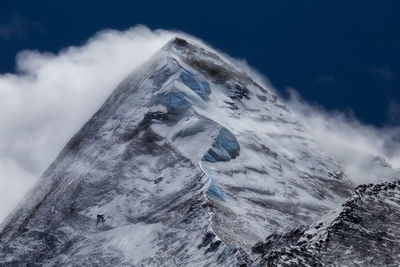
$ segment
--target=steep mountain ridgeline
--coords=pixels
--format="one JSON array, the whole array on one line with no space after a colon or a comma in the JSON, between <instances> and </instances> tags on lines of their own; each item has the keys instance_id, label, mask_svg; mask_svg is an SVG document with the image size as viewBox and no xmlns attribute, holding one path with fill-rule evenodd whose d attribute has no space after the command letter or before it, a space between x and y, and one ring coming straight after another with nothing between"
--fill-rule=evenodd
<instances>
[{"instance_id":1,"label":"steep mountain ridgeline","mask_svg":"<svg viewBox=\"0 0 400 267\"><path fill-rule=\"evenodd\" d=\"M270 235L264 242L257 243L253 248L253 253L260 256L256 261L259 265L278 266L291 266L295 265L310 266L398 266L400 262L400 246L399 242L400 234L399 222L400 218L400 181L380 184L372 184L359 186L351 198L335 211L329 214L308 227L295 229L287 233Z\"/></svg>"}]
</instances>

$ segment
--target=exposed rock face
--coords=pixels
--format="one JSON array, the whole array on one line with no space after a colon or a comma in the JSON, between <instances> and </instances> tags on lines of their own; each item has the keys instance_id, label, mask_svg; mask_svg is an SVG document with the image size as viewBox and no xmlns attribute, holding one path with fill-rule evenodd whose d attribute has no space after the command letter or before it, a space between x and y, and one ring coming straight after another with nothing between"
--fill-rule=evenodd
<instances>
[{"instance_id":1,"label":"exposed rock face","mask_svg":"<svg viewBox=\"0 0 400 267\"><path fill-rule=\"evenodd\" d=\"M288 263L285 259L311 264L331 263L357 240L357 232L339 231L340 227L351 227L343 223L324 244L331 244L336 249L315 250L310 240L322 240L320 236L312 233L317 226L309 226L333 210L350 196L354 188L338 165L322 151L321 147L270 90L259 85L248 75L207 47L178 38L172 40L151 59L122 82L100 109L71 140L19 206L0 226L0 265L9 266L100 266L192 266L221 265L225 266ZM361 248L354 247L357 257L363 258ZM333 228L324 221L323 233ZM357 220L362 215L351 210L350 214ZM398 201L382 195L381 202L390 201ZM364 206L355 204L355 210ZM268 241L260 243L266 236ZM289 231L283 235L275 234Z\"/></svg>"},{"instance_id":2,"label":"exposed rock face","mask_svg":"<svg viewBox=\"0 0 400 267\"><path fill-rule=\"evenodd\" d=\"M268 237L265 242L259 242L253 248L253 253L261 255L257 263L261 265L276 266L276 265L285 266L299 265L306 266L399 266L400 262L400 182L394 182L372 185L363 185L358 187L352 197L347 201L335 212L306 228L294 230L281 235L275 234Z\"/></svg>"}]
</instances>

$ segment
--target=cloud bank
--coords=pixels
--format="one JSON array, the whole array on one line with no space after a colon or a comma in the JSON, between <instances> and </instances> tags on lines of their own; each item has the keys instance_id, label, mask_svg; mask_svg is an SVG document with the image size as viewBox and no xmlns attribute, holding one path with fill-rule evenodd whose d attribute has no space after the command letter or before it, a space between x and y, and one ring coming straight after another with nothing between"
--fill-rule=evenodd
<instances>
[{"instance_id":1,"label":"cloud bank","mask_svg":"<svg viewBox=\"0 0 400 267\"><path fill-rule=\"evenodd\" d=\"M9 213L61 150L66 143L73 135L98 109L112 91L133 69L141 64L156 52L172 37L170 33L163 31L152 31L141 25L123 32L111 30L100 31L83 45L78 47L69 47L56 54L46 53L35 51L23 51L18 54L16 60L17 74L0 74L0 221Z\"/></svg>"}]
</instances>

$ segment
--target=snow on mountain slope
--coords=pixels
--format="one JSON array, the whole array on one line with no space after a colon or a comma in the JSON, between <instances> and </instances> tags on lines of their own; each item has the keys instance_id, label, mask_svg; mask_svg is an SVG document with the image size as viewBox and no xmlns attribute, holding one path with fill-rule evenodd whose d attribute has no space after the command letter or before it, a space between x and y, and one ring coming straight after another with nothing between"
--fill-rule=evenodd
<instances>
[{"instance_id":1,"label":"snow on mountain slope","mask_svg":"<svg viewBox=\"0 0 400 267\"><path fill-rule=\"evenodd\" d=\"M0 263L19 266L29 263L48 266L60 265L85 266L112 265L125 266L163 265L167 266L184 265L192 266L250 264L249 252L256 243L273 233L288 231L300 225L309 225L342 203L352 193L353 185L336 163L326 154L305 128L268 88L264 88L213 50L193 41L175 38L141 67L133 72L112 94L100 109L71 140L19 206L0 226Z\"/></svg>"},{"instance_id":2,"label":"snow on mountain slope","mask_svg":"<svg viewBox=\"0 0 400 267\"><path fill-rule=\"evenodd\" d=\"M278 265L285 266L289 265L314 266L398 266L400 262L400 247L399 243L400 233L399 227L400 211L400 181L377 184L372 184L359 186L351 198L340 207L305 229L298 228L284 234L279 235L275 234L268 237L265 242L258 242L252 252L261 256L255 261L261 265L273 266Z\"/></svg>"},{"instance_id":3,"label":"snow on mountain slope","mask_svg":"<svg viewBox=\"0 0 400 267\"><path fill-rule=\"evenodd\" d=\"M282 229L290 229L299 224L308 224L340 203L349 193L351 186L337 165L323 153L321 148L305 130L303 125L294 119L287 107L279 101L275 95L263 88L233 66L206 50L185 43L172 50L185 64L201 73L212 85L210 99L201 105L193 105L197 113L216 122L230 131L236 138L239 146L237 156L219 160L210 160L207 154L201 164L211 181L211 186L209 192L211 207L213 214L213 227L221 238L228 243L247 247L253 245L260 237Z\"/></svg>"}]
</instances>

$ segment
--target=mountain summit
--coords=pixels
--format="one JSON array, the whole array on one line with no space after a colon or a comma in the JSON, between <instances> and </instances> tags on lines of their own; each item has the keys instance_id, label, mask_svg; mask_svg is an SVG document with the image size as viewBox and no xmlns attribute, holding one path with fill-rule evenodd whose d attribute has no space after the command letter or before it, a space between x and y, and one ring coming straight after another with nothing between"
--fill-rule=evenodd
<instances>
[{"instance_id":1,"label":"mountain summit","mask_svg":"<svg viewBox=\"0 0 400 267\"><path fill-rule=\"evenodd\" d=\"M346 227L357 227L369 213L357 212L363 208L372 209L378 207L390 209L395 219L399 217L400 193L397 183L355 191L354 186L336 162L330 158L302 124L269 88L265 88L224 57L211 49L194 41L176 37L169 42L148 61L125 79L114 91L100 109L69 142L16 209L0 226L0 265L11 266L211 266L244 266L270 264L296 264L323 265L334 261L328 257L332 240L336 240L333 256L347 251L337 250L337 246L355 250L362 243L364 249L369 249L363 238L372 231L351 232L353 240L341 244L338 237L348 240L346 231L339 231L338 221L353 218L352 225L344 223ZM399 262L399 255L385 255L373 263ZM361 252L345 259L368 262ZM389 235L400 235L400 230L392 227ZM358 201L353 194L365 194L369 196ZM381 246L388 244L390 237L380 238ZM399 249L399 244L391 241L390 245Z\"/></svg>"}]
</instances>

